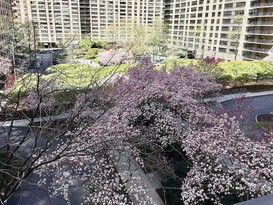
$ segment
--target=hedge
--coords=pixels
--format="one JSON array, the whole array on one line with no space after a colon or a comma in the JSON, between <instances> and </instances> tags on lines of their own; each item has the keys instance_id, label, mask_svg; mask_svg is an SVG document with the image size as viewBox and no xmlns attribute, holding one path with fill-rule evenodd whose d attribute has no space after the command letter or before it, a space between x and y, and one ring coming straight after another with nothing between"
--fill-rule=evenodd
<instances>
[{"instance_id":1,"label":"hedge","mask_svg":"<svg viewBox=\"0 0 273 205\"><path fill-rule=\"evenodd\" d=\"M222 78L226 80L230 80L243 82L247 82L259 80L263 80L272 79L273 75L273 64L267 61L257 60L255 61L235 61L223 62L219 63L219 67L223 69L224 72Z\"/></svg>"},{"instance_id":2,"label":"hedge","mask_svg":"<svg viewBox=\"0 0 273 205\"><path fill-rule=\"evenodd\" d=\"M219 68L221 74L217 76L217 80L221 82L226 81L224 82L229 82L231 81L243 83L256 81L259 80L269 80L273 79L273 65L271 62L260 60L250 61L246 61L240 60L242 61L237 61L221 62L218 64ZM164 65L168 71L169 70L174 66L172 65L176 64L180 66L186 66L192 64L192 65L199 69L200 68L200 64L198 60L187 59L183 59L171 58L173 59L168 59L164 61L163 61L162 65L161 65L156 68L161 69Z\"/></svg>"}]
</instances>

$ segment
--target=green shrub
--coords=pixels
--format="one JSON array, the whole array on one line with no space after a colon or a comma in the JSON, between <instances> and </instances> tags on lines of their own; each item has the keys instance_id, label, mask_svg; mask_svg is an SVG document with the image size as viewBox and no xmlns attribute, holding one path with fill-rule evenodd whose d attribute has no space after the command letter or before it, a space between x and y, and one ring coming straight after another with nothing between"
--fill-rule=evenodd
<instances>
[{"instance_id":1,"label":"green shrub","mask_svg":"<svg viewBox=\"0 0 273 205\"><path fill-rule=\"evenodd\" d=\"M86 59L91 59L96 58L99 52L102 52L102 50L98 48L92 48L88 49L88 50L84 57Z\"/></svg>"},{"instance_id":2,"label":"green shrub","mask_svg":"<svg viewBox=\"0 0 273 205\"><path fill-rule=\"evenodd\" d=\"M92 59L95 63L99 63L99 59L96 57L97 58Z\"/></svg>"},{"instance_id":3,"label":"green shrub","mask_svg":"<svg viewBox=\"0 0 273 205\"><path fill-rule=\"evenodd\" d=\"M183 59L173 58L169 58L171 59L167 59L163 61L161 65L156 68L159 69L163 69L161 68L166 67L166 70L169 71L172 69L174 64L178 65L179 66L187 66L191 64L194 65L196 65L198 61L193 59Z\"/></svg>"},{"instance_id":4,"label":"green shrub","mask_svg":"<svg viewBox=\"0 0 273 205\"><path fill-rule=\"evenodd\" d=\"M73 54L76 58L80 58L83 57L86 50L83 48L79 48L81 49L77 49L73 50Z\"/></svg>"},{"instance_id":5,"label":"green shrub","mask_svg":"<svg viewBox=\"0 0 273 205\"><path fill-rule=\"evenodd\" d=\"M134 65L123 64L115 66L101 67L92 67L87 65L81 64L58 64L60 65L52 66L45 71L49 74L40 76L42 78L46 80L51 80L56 81L58 85L59 85L64 89L81 89L98 82L102 79L108 76L113 72L122 73L126 73L129 68ZM33 88L37 84L38 76L37 74L26 74L17 80L14 85L10 90L9 95L16 97L19 92L22 97L26 96L27 92Z\"/></svg>"},{"instance_id":6,"label":"green shrub","mask_svg":"<svg viewBox=\"0 0 273 205\"><path fill-rule=\"evenodd\" d=\"M256 61L235 61L223 62L219 63L219 65L223 70L223 76L231 76L232 80L242 82L256 81L257 77L261 77L260 80L269 78L269 79L273 77L273 66L270 62L258 60Z\"/></svg>"}]
</instances>

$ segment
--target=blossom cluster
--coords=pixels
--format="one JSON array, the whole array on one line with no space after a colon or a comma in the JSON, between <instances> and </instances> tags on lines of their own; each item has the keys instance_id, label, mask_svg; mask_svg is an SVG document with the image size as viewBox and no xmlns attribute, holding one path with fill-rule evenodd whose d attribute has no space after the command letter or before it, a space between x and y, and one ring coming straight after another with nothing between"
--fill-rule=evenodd
<instances>
[{"instance_id":1,"label":"blossom cluster","mask_svg":"<svg viewBox=\"0 0 273 205\"><path fill-rule=\"evenodd\" d=\"M212 57L207 56L204 60L206 63L213 63L217 64L223 61L223 59Z\"/></svg>"},{"instance_id":2,"label":"blossom cluster","mask_svg":"<svg viewBox=\"0 0 273 205\"><path fill-rule=\"evenodd\" d=\"M118 50L108 50L104 52L99 53L98 55L99 63L102 65L106 66L119 64L127 61L132 59L133 57L132 53L131 52L120 49Z\"/></svg>"},{"instance_id":3,"label":"blossom cluster","mask_svg":"<svg viewBox=\"0 0 273 205\"><path fill-rule=\"evenodd\" d=\"M193 167L184 180L182 187L182 196L185 204L198 204L208 202L212 204L222 204L221 199L225 196L233 194L246 200L252 198L273 192L272 179L273 181L273 164L272 162L273 152L272 148L273 142L261 139L257 140L246 137L242 131L236 118L231 118L226 115L218 116L207 115L206 121L207 125L206 128L202 127L198 128L199 123L203 124L203 119L195 118L195 125L191 127L185 140L184 149L193 163Z\"/></svg>"},{"instance_id":4,"label":"blossom cluster","mask_svg":"<svg viewBox=\"0 0 273 205\"><path fill-rule=\"evenodd\" d=\"M141 184L136 175L140 167L130 165L137 159L141 166L150 166L159 161L154 158L160 158L164 159L163 152L166 147L174 143L180 144L193 166L184 180L181 188L182 192L182 198L185 204L221 204L223 196L233 194L242 198L250 198L272 192L273 170L273 153L272 148L273 142L267 139L256 140L246 137L240 127L240 123L235 117L231 118L225 113L215 109L221 106L215 101L213 107L204 100L208 93L217 95L221 87L206 73L193 70L191 66L183 67L175 66L169 73L165 70L156 70L148 60L140 62L135 68L129 70L126 76L121 76L111 85L93 88L87 92L78 95L74 108L71 115L76 116L73 123L77 125L75 129L71 129L69 135L59 143L57 149L44 155L37 164L42 163L41 169L36 172L42 175L50 173L53 177L53 182L51 187L53 194L61 194L69 201L71 189L75 187L83 189L84 196L82 198L83 204L153 204L152 200L147 193L147 188Z\"/></svg>"},{"instance_id":5,"label":"blossom cluster","mask_svg":"<svg viewBox=\"0 0 273 205\"><path fill-rule=\"evenodd\" d=\"M12 65L10 60L8 58L4 57L1 57L0 55L0 72L2 75L6 75L10 73L12 71L10 70Z\"/></svg>"}]
</instances>

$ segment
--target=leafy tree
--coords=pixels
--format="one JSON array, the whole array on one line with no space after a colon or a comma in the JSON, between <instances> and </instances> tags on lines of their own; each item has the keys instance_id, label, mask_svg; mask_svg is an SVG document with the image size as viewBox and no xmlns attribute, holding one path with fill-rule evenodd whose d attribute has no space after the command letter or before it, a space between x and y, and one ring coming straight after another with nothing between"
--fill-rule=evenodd
<instances>
[{"instance_id":1,"label":"leafy tree","mask_svg":"<svg viewBox=\"0 0 273 205\"><path fill-rule=\"evenodd\" d=\"M80 46L85 49L87 50L90 49L93 44L90 38L84 37L86 38L82 38L80 42Z\"/></svg>"},{"instance_id":2,"label":"leafy tree","mask_svg":"<svg viewBox=\"0 0 273 205\"><path fill-rule=\"evenodd\" d=\"M2 39L0 42L0 51L1 55L5 56L11 59L12 66L10 71L13 73L21 73L22 71L20 66L24 64L26 59L24 55L27 54L29 55L29 64L33 61L35 53L36 45L36 39L34 25L30 22L26 22L22 24L16 21L10 16L1 16L0 20L0 24Z\"/></svg>"},{"instance_id":3,"label":"leafy tree","mask_svg":"<svg viewBox=\"0 0 273 205\"><path fill-rule=\"evenodd\" d=\"M273 63L273 56L272 47L268 53L268 57L267 55L263 60L268 61L272 63Z\"/></svg>"},{"instance_id":4,"label":"leafy tree","mask_svg":"<svg viewBox=\"0 0 273 205\"><path fill-rule=\"evenodd\" d=\"M240 15L238 15L233 17L233 23L234 25L232 31L228 34L228 38L231 44L234 48L234 60L236 60L237 59L239 43L241 36L241 26L243 21L243 17Z\"/></svg>"},{"instance_id":5,"label":"leafy tree","mask_svg":"<svg viewBox=\"0 0 273 205\"><path fill-rule=\"evenodd\" d=\"M166 26L162 20L155 18L153 21L153 26L148 26L144 24L136 24L133 19L126 19L122 20L120 24L116 24L108 25L107 31L108 35L108 41L114 42L117 48L122 47L127 50L129 50L136 56L142 56L147 53L151 53L155 55L162 51L162 47L167 44L167 37ZM123 33L119 32L122 30L126 31Z\"/></svg>"}]
</instances>

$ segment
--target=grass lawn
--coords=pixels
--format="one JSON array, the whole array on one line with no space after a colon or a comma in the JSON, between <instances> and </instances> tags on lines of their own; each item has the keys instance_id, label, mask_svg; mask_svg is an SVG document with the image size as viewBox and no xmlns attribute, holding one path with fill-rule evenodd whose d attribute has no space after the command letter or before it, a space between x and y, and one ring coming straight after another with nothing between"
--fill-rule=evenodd
<instances>
[{"instance_id":1,"label":"grass lawn","mask_svg":"<svg viewBox=\"0 0 273 205\"><path fill-rule=\"evenodd\" d=\"M47 69L48 75L42 75L42 78L47 80L54 79L62 87L66 89L80 89L97 82L114 72L122 73L126 73L129 68L134 66L135 64L130 65L126 64L116 65L118 66L95 67L91 67L87 65L79 64L60 64ZM238 82L242 84L250 82L255 82L259 77L259 80L264 80L273 79L273 65L269 62L259 60L261 61L238 61L222 62L218 64L220 68L224 71L220 77L220 82ZM37 81L37 74L27 74L17 80L13 89L12 93L26 92L35 86ZM167 59L159 66L155 69L162 69L163 66L166 66L166 70L170 70L175 62L178 66L197 65L198 61L190 59Z\"/></svg>"},{"instance_id":2,"label":"grass lawn","mask_svg":"<svg viewBox=\"0 0 273 205\"><path fill-rule=\"evenodd\" d=\"M94 83L96 83L114 72L121 73L126 73L129 68L134 65L123 64L115 66L97 67L92 67L87 65L79 64L58 64L60 65L52 66L45 71L49 74L45 75L42 75L41 78L47 80L52 80L57 82L57 84L66 89L83 88ZM26 74L17 80L13 88L13 92L17 92L19 91L23 92L32 89L36 84L38 79L37 74Z\"/></svg>"}]
</instances>

